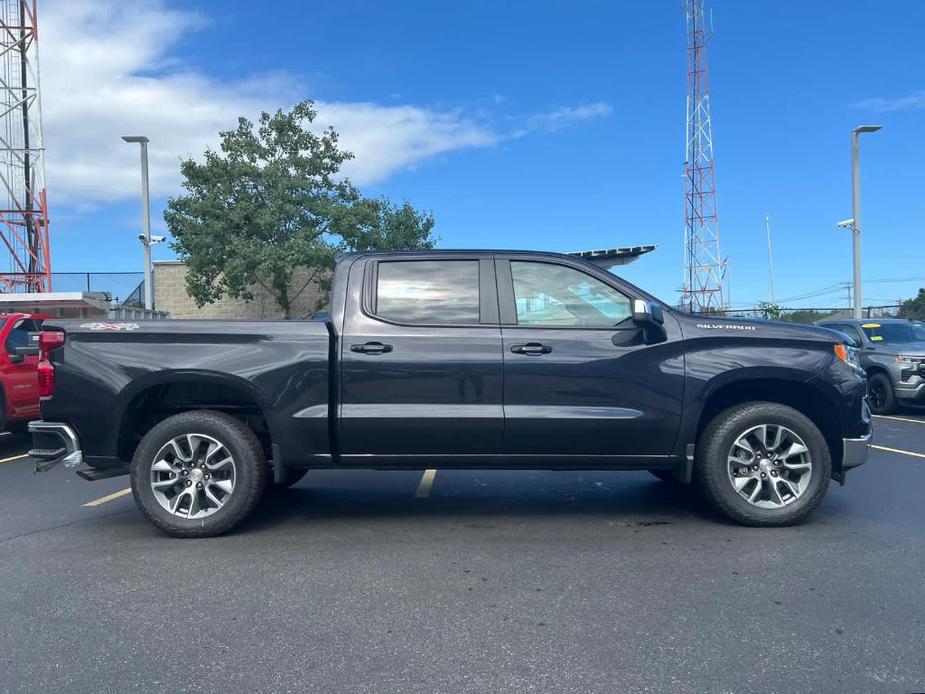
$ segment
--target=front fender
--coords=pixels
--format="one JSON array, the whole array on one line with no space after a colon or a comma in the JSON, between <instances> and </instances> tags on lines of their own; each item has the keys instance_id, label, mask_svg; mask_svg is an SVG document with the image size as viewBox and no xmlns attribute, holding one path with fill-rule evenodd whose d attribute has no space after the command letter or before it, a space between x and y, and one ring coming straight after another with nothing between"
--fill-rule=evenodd
<instances>
[{"instance_id":1,"label":"front fender","mask_svg":"<svg viewBox=\"0 0 925 694\"><path fill-rule=\"evenodd\" d=\"M684 456L695 442L702 415L709 402L720 390L735 384L766 382L770 381L786 383L808 384L815 374L825 371L834 357L830 348L823 350L819 344L743 338L744 339L692 340L686 355L686 385L681 430L675 452L679 457Z\"/></svg>"}]
</instances>

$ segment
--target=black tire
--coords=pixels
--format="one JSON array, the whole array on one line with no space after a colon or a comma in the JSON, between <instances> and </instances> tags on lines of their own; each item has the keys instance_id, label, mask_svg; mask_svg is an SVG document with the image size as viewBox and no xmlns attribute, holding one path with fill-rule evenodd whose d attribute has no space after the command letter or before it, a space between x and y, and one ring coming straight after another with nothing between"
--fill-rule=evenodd
<instances>
[{"instance_id":1,"label":"black tire","mask_svg":"<svg viewBox=\"0 0 925 694\"><path fill-rule=\"evenodd\" d=\"M706 497L716 509L735 522L746 525L767 527L792 525L803 520L818 506L828 489L831 472L831 455L824 437L816 425L804 415L793 408L774 402L753 402L738 405L721 412L711 420L700 435L696 449L694 476ZM795 500L777 508L761 508L754 505L737 492L730 480L728 457L736 440L748 429L763 424L784 426L800 437L805 444L812 463L812 471L806 488Z\"/></svg>"},{"instance_id":2,"label":"black tire","mask_svg":"<svg viewBox=\"0 0 925 694\"><path fill-rule=\"evenodd\" d=\"M880 415L888 415L896 412L897 406L893 385L889 377L885 373L877 372L870 376L868 380L868 403L872 413Z\"/></svg>"},{"instance_id":3,"label":"black tire","mask_svg":"<svg viewBox=\"0 0 925 694\"><path fill-rule=\"evenodd\" d=\"M182 413L161 421L145 435L135 452L130 469L131 486L136 503L147 518L162 531L174 537L193 538L211 537L227 532L239 524L254 510L261 498L268 479L269 469L259 440L247 425L230 415L216 411L201 410ZM152 467L160 450L174 438L192 433L203 434L218 440L234 459L235 477L233 492L222 506L209 515L201 518L183 518L162 507L156 498L150 481Z\"/></svg>"}]
</instances>

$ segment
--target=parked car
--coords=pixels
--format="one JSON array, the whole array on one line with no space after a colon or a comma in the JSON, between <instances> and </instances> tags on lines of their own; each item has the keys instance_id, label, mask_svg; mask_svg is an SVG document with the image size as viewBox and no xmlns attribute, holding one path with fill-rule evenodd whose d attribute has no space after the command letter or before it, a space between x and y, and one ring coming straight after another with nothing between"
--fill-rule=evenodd
<instances>
[{"instance_id":1,"label":"parked car","mask_svg":"<svg viewBox=\"0 0 925 694\"><path fill-rule=\"evenodd\" d=\"M888 415L895 412L900 405L925 405L925 326L919 320L885 319L839 320L829 319L817 322L818 325L837 330L847 335L860 354L860 362L868 377L868 397L871 410L876 414Z\"/></svg>"},{"instance_id":2,"label":"parked car","mask_svg":"<svg viewBox=\"0 0 925 694\"><path fill-rule=\"evenodd\" d=\"M39 394L37 368L38 362L38 338L42 323L48 316L22 313L0 314L0 431L22 429L29 420L39 418Z\"/></svg>"},{"instance_id":3,"label":"parked car","mask_svg":"<svg viewBox=\"0 0 925 694\"><path fill-rule=\"evenodd\" d=\"M735 521L756 526L786 525L804 519L822 500L831 477L844 483L847 471L867 460L871 433L864 378L841 334L819 327L690 315L672 309L642 290L581 259L552 253L492 251L432 251L416 253L366 253L343 257L335 268L328 321L168 321L100 323L52 320L41 335L42 421L29 425L40 469L65 461L88 480L129 473L135 501L153 524L174 536L201 537L228 531L249 515L268 484L288 485L313 468L480 468L647 470L683 484L695 479L715 507Z\"/></svg>"}]
</instances>

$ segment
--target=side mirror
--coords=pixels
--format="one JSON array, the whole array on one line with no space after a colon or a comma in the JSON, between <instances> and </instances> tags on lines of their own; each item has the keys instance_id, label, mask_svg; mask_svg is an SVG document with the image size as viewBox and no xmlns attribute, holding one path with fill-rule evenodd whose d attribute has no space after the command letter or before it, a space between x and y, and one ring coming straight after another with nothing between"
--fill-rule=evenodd
<instances>
[{"instance_id":1,"label":"side mirror","mask_svg":"<svg viewBox=\"0 0 925 694\"><path fill-rule=\"evenodd\" d=\"M667 339L667 333L664 327L664 316L662 308L657 304L643 300L636 299L633 304L632 322L637 326L643 328L644 339L647 344L652 344L662 342Z\"/></svg>"},{"instance_id":2,"label":"side mirror","mask_svg":"<svg viewBox=\"0 0 925 694\"><path fill-rule=\"evenodd\" d=\"M662 309L659 305L652 302L649 302L639 299L634 300L632 317L635 324L642 326L662 326L664 323L664 317Z\"/></svg>"}]
</instances>

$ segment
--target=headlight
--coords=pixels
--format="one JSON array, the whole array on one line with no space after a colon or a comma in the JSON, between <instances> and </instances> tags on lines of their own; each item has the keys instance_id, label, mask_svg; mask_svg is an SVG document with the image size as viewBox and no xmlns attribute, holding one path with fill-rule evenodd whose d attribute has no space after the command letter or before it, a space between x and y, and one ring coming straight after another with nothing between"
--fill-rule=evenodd
<instances>
[{"instance_id":1,"label":"headlight","mask_svg":"<svg viewBox=\"0 0 925 694\"><path fill-rule=\"evenodd\" d=\"M925 358L900 354L895 357L896 362L901 368L915 370L925 363Z\"/></svg>"},{"instance_id":2,"label":"headlight","mask_svg":"<svg viewBox=\"0 0 925 694\"><path fill-rule=\"evenodd\" d=\"M834 344L834 352L839 359L845 363L860 369L860 361L859 350L851 345L841 344Z\"/></svg>"},{"instance_id":3,"label":"headlight","mask_svg":"<svg viewBox=\"0 0 925 694\"><path fill-rule=\"evenodd\" d=\"M849 345L847 347L849 363L850 363L858 368L861 368L860 357L860 350L857 348Z\"/></svg>"}]
</instances>

